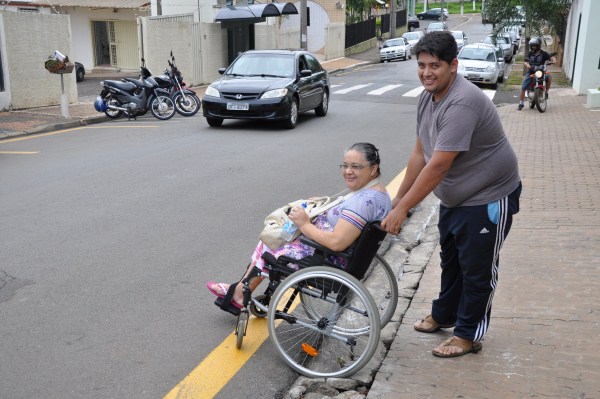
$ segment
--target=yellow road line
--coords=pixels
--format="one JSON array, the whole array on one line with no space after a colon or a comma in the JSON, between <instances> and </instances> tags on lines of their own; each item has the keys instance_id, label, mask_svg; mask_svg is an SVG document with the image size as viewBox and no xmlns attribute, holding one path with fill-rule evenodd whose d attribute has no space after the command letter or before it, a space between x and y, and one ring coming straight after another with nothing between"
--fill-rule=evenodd
<instances>
[{"instance_id":1,"label":"yellow road line","mask_svg":"<svg viewBox=\"0 0 600 399\"><path fill-rule=\"evenodd\" d=\"M20 141L36 138L48 136L70 132L82 129L85 127L77 127L75 128L67 129L55 131L54 132L44 133L27 136L22 137L18 137L13 139L0 140L0 144L2 144Z\"/></svg>"},{"instance_id":2,"label":"yellow road line","mask_svg":"<svg viewBox=\"0 0 600 399\"><path fill-rule=\"evenodd\" d=\"M37 154L40 152L38 151L0 151L0 154L4 154L21 155L26 155Z\"/></svg>"},{"instance_id":3,"label":"yellow road line","mask_svg":"<svg viewBox=\"0 0 600 399\"><path fill-rule=\"evenodd\" d=\"M258 319L251 316L248 326L248 335L244 337L242 348L238 350L236 346L236 335L232 333L217 347L174 388L166 395L163 399L212 399L244 365L268 337L268 328L266 318ZM386 187L391 196L394 197L405 174L405 169L394 178Z\"/></svg>"},{"instance_id":4,"label":"yellow road line","mask_svg":"<svg viewBox=\"0 0 600 399\"><path fill-rule=\"evenodd\" d=\"M248 324L248 334L244 338L241 350L236 348L236 336L233 332L200 363L197 367L166 395L164 399L206 399L213 398L241 368L256 351L268 337L267 318L257 318L251 317Z\"/></svg>"},{"instance_id":5,"label":"yellow road line","mask_svg":"<svg viewBox=\"0 0 600 399\"><path fill-rule=\"evenodd\" d=\"M84 129L97 129L120 128L158 128L158 125L142 125L144 126L136 125L108 125L104 126L98 125L87 125L85 126L77 127L68 129L60 130L47 133L43 133L14 138L12 139L0 140L0 144L2 144L20 141L32 139L54 135L59 134L71 132Z\"/></svg>"}]
</instances>

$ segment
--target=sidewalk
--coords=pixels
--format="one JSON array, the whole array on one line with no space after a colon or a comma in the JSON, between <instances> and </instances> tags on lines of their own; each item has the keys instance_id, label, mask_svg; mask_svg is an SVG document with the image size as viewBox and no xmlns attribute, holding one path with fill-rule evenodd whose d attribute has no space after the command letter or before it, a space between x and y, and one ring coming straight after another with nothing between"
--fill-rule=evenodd
<instances>
[{"instance_id":1,"label":"sidewalk","mask_svg":"<svg viewBox=\"0 0 600 399\"><path fill-rule=\"evenodd\" d=\"M433 252L397 334L368 394L367 399L381 399L426 397L431 398L519 398L529 397L600 398L600 251L600 189L600 114L585 107L586 97L575 95L571 89L552 90L547 112L543 114L527 108L519 112L514 105L499 107L501 119L518 156L523 184L520 213L515 216L513 226L501 254L499 284L495 296L490 327L481 352L454 359L438 359L430 351L453 333L451 329L433 334L418 333L413 328L413 323L430 313L431 300L436 297L439 290L439 245Z\"/></svg>"}]
</instances>

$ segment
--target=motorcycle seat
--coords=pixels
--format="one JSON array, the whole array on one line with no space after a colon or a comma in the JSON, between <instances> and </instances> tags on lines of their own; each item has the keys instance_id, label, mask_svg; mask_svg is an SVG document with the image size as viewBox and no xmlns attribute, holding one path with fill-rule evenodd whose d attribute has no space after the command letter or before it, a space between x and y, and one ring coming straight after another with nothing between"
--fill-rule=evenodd
<instances>
[{"instance_id":1,"label":"motorcycle seat","mask_svg":"<svg viewBox=\"0 0 600 399\"><path fill-rule=\"evenodd\" d=\"M146 83L142 80L141 79L129 78L125 77L127 78L122 79L128 82L133 83L136 87L140 87L140 88L144 87L148 87L148 84Z\"/></svg>"},{"instance_id":2,"label":"motorcycle seat","mask_svg":"<svg viewBox=\"0 0 600 399\"><path fill-rule=\"evenodd\" d=\"M133 84L132 82L120 80L105 80L104 82L109 85L124 91L134 91L137 85Z\"/></svg>"}]
</instances>

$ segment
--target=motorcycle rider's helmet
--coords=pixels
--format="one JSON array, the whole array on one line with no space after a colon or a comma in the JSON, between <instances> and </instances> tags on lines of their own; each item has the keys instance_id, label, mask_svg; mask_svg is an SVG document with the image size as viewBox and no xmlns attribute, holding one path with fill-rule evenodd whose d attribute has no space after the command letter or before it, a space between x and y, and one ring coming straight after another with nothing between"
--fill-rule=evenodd
<instances>
[{"instance_id":1,"label":"motorcycle rider's helmet","mask_svg":"<svg viewBox=\"0 0 600 399\"><path fill-rule=\"evenodd\" d=\"M94 106L97 111L100 112L104 112L108 109L107 104L101 97L97 97L97 98L94 102Z\"/></svg>"},{"instance_id":2,"label":"motorcycle rider's helmet","mask_svg":"<svg viewBox=\"0 0 600 399\"><path fill-rule=\"evenodd\" d=\"M541 40L537 37L533 37L529 42L529 47L533 49L534 51L540 48L541 44ZM535 47L535 49L532 48Z\"/></svg>"}]
</instances>

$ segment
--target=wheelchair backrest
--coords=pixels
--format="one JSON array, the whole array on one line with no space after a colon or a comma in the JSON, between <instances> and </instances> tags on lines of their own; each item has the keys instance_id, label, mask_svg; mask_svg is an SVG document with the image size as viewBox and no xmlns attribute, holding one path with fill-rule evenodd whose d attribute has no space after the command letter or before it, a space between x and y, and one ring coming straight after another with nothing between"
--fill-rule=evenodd
<instances>
[{"instance_id":1,"label":"wheelchair backrest","mask_svg":"<svg viewBox=\"0 0 600 399\"><path fill-rule=\"evenodd\" d=\"M360 280L363 278L377 252L387 233L387 232L380 228L380 221L373 221L366 224L352 249L352 256L347 267L346 271Z\"/></svg>"}]
</instances>

